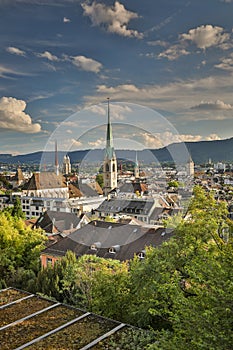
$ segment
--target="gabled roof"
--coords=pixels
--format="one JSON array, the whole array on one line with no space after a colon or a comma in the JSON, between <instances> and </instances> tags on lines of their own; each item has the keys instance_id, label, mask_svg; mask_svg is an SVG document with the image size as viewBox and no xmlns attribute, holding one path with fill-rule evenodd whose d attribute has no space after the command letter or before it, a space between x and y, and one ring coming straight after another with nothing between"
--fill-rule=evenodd
<instances>
[{"instance_id":1,"label":"gabled roof","mask_svg":"<svg viewBox=\"0 0 233 350\"><path fill-rule=\"evenodd\" d=\"M45 249L42 253L42 255L55 256L64 256L68 250L73 251L77 256L81 256L85 254L94 254L100 257L117 259L122 261L132 259L134 255L144 250L146 246L158 246L171 237L172 233L165 233L165 229L160 227L154 228L148 228L136 225L124 225L117 223L110 223L99 221L93 221L51 246ZM117 247L115 253L110 253L108 249L111 248ZM97 250L91 248L95 243L97 247Z\"/></svg>"},{"instance_id":2,"label":"gabled roof","mask_svg":"<svg viewBox=\"0 0 233 350\"><path fill-rule=\"evenodd\" d=\"M60 175L62 174L57 175L53 172L36 172L38 173L34 173L27 183L24 185L23 189L26 190L41 190L46 189L61 188L65 188L67 187L64 176Z\"/></svg>"},{"instance_id":3,"label":"gabled roof","mask_svg":"<svg viewBox=\"0 0 233 350\"><path fill-rule=\"evenodd\" d=\"M98 191L97 190L94 186L89 183L81 183L79 187L80 187L80 191L82 192L83 196L88 197L95 197L99 195Z\"/></svg>"},{"instance_id":4,"label":"gabled roof","mask_svg":"<svg viewBox=\"0 0 233 350\"><path fill-rule=\"evenodd\" d=\"M61 212L53 211L46 211L46 212L42 214L35 224L36 227L40 227L48 233L55 233L73 230L76 229L81 219L81 218L76 215L72 213Z\"/></svg>"},{"instance_id":5,"label":"gabled roof","mask_svg":"<svg viewBox=\"0 0 233 350\"><path fill-rule=\"evenodd\" d=\"M88 185L100 195L103 195L103 191L99 184L97 183L99 182L90 182Z\"/></svg>"},{"instance_id":6,"label":"gabled roof","mask_svg":"<svg viewBox=\"0 0 233 350\"><path fill-rule=\"evenodd\" d=\"M139 193L143 192L147 192L148 191L148 187L147 184L136 181L134 182L126 182L119 186L119 192L126 193L136 193L138 191Z\"/></svg>"},{"instance_id":7,"label":"gabled roof","mask_svg":"<svg viewBox=\"0 0 233 350\"><path fill-rule=\"evenodd\" d=\"M25 179L21 168L17 168L15 176L13 178L14 181L24 181Z\"/></svg>"},{"instance_id":8,"label":"gabled roof","mask_svg":"<svg viewBox=\"0 0 233 350\"><path fill-rule=\"evenodd\" d=\"M69 192L69 198L77 198L77 197L79 198L83 196L82 192L81 192L77 186L71 183L70 182L68 186Z\"/></svg>"}]
</instances>

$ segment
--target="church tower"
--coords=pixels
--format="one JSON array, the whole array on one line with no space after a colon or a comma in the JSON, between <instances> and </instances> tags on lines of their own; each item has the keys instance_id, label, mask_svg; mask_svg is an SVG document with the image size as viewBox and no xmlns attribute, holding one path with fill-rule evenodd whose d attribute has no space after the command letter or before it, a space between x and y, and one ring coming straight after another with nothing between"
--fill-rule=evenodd
<instances>
[{"instance_id":1,"label":"church tower","mask_svg":"<svg viewBox=\"0 0 233 350\"><path fill-rule=\"evenodd\" d=\"M186 169L187 175L191 177L194 176L194 163L191 157L192 156L190 156L188 161L186 165Z\"/></svg>"},{"instance_id":2,"label":"church tower","mask_svg":"<svg viewBox=\"0 0 233 350\"><path fill-rule=\"evenodd\" d=\"M58 177L59 174L59 167L58 156L57 141L56 139L55 141L55 167L54 167L55 173Z\"/></svg>"},{"instance_id":3,"label":"church tower","mask_svg":"<svg viewBox=\"0 0 233 350\"><path fill-rule=\"evenodd\" d=\"M103 168L103 174L104 188L103 186L104 195L106 195L112 190L117 187L117 162L115 153L113 145L112 129L110 121L110 114L109 97L108 99L107 109L108 111L108 121L107 126L106 143L105 154Z\"/></svg>"},{"instance_id":4,"label":"church tower","mask_svg":"<svg viewBox=\"0 0 233 350\"><path fill-rule=\"evenodd\" d=\"M63 174L66 175L70 174L71 172L71 166L70 159L68 155L65 155L63 159Z\"/></svg>"},{"instance_id":5,"label":"church tower","mask_svg":"<svg viewBox=\"0 0 233 350\"><path fill-rule=\"evenodd\" d=\"M139 164L137 156L137 150L136 152L136 156L134 169L134 173L135 179L138 179L140 177L139 172Z\"/></svg>"}]
</instances>

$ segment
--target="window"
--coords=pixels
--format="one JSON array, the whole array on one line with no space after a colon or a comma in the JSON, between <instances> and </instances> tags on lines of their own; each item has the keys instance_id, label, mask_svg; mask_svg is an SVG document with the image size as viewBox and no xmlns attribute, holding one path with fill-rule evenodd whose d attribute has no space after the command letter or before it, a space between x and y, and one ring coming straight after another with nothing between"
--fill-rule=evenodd
<instances>
[{"instance_id":1,"label":"window","mask_svg":"<svg viewBox=\"0 0 233 350\"><path fill-rule=\"evenodd\" d=\"M48 256L46 259L46 263L47 265L52 264L53 261L52 258L48 258Z\"/></svg>"},{"instance_id":2,"label":"window","mask_svg":"<svg viewBox=\"0 0 233 350\"><path fill-rule=\"evenodd\" d=\"M139 252L137 255L139 259L144 259L145 257L145 253L142 251L143 252Z\"/></svg>"}]
</instances>

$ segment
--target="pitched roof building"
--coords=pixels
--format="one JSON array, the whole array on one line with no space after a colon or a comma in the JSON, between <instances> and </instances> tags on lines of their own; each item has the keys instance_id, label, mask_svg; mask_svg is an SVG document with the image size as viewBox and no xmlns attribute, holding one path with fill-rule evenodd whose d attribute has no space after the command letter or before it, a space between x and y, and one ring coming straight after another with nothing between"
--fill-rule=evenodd
<instances>
[{"instance_id":1,"label":"pitched roof building","mask_svg":"<svg viewBox=\"0 0 233 350\"><path fill-rule=\"evenodd\" d=\"M167 232L163 227L145 227L137 225L104 222L102 221L93 221L72 233L51 246L42 251L41 256L42 265L46 267L48 263L53 263L65 255L68 250L73 251L77 257L79 257L85 254L95 255L100 257L116 259L122 261L132 259L135 254L142 258L145 253L145 247L152 246L158 246L168 239L172 236L172 232Z\"/></svg>"}]
</instances>

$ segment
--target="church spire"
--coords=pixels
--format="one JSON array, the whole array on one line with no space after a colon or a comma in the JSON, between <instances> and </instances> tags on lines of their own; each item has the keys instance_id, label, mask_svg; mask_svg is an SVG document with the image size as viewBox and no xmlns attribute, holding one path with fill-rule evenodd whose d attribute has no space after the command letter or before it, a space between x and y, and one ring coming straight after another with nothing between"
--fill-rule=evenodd
<instances>
[{"instance_id":1,"label":"church spire","mask_svg":"<svg viewBox=\"0 0 233 350\"><path fill-rule=\"evenodd\" d=\"M58 155L57 144L57 140L55 140L55 171L56 175L59 175L59 170Z\"/></svg>"},{"instance_id":2,"label":"church spire","mask_svg":"<svg viewBox=\"0 0 233 350\"><path fill-rule=\"evenodd\" d=\"M135 178L139 178L139 164L137 155L137 151L136 150L135 163L134 170L134 174Z\"/></svg>"},{"instance_id":3,"label":"church spire","mask_svg":"<svg viewBox=\"0 0 233 350\"><path fill-rule=\"evenodd\" d=\"M107 111L108 117L107 128L106 141L105 158L112 159L115 155L113 144L112 129L110 118L110 109L109 98L107 98L108 103L107 104Z\"/></svg>"},{"instance_id":4,"label":"church spire","mask_svg":"<svg viewBox=\"0 0 233 350\"><path fill-rule=\"evenodd\" d=\"M108 122L107 122L106 143L105 154L103 168L103 174L104 186L103 190L105 195L108 195L109 192L117 187L117 162L115 153L113 145L112 129L110 119L110 112L109 99L108 97L107 112Z\"/></svg>"}]
</instances>

